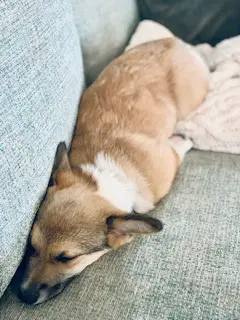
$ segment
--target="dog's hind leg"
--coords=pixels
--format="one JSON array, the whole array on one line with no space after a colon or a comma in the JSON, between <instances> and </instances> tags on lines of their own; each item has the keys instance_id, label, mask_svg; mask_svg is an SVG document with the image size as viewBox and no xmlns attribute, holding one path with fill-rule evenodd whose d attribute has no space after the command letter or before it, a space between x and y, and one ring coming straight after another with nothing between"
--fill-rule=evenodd
<instances>
[{"instance_id":1,"label":"dog's hind leg","mask_svg":"<svg viewBox=\"0 0 240 320\"><path fill-rule=\"evenodd\" d=\"M184 157L189 150L192 149L193 145L193 143L190 139L186 138L184 138L181 136L177 135L173 135L169 140L168 138L168 142L178 155L180 162L181 163L184 158Z\"/></svg>"},{"instance_id":2,"label":"dog's hind leg","mask_svg":"<svg viewBox=\"0 0 240 320\"><path fill-rule=\"evenodd\" d=\"M178 168L182 162L187 152L192 148L193 144L190 139L186 139L180 136L172 136L167 142L164 147L164 151L163 156L159 160L161 164L157 173L156 171L155 173L158 180L158 184L155 190L156 190L156 203L160 201L169 191L171 187L176 174Z\"/></svg>"}]
</instances>

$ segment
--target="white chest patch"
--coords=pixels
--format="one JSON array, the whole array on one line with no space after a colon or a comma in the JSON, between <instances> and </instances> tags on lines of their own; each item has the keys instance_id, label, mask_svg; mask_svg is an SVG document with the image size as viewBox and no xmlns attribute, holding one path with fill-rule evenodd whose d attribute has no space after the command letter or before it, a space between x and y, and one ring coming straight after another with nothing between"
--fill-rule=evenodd
<instances>
[{"instance_id":1,"label":"white chest patch","mask_svg":"<svg viewBox=\"0 0 240 320\"><path fill-rule=\"evenodd\" d=\"M96 157L95 164L88 164L80 166L84 172L91 174L96 181L98 185L98 192L100 196L101 196L110 202L118 209L127 212L133 211L134 206L138 199L139 199L138 188L135 182L130 179L124 172L118 164L110 158L102 153L98 153Z\"/></svg>"}]
</instances>

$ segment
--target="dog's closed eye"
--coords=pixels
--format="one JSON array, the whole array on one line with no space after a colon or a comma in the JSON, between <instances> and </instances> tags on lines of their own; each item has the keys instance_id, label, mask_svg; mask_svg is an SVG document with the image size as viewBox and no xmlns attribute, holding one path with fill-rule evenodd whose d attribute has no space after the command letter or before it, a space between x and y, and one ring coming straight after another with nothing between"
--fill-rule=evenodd
<instances>
[{"instance_id":1,"label":"dog's closed eye","mask_svg":"<svg viewBox=\"0 0 240 320\"><path fill-rule=\"evenodd\" d=\"M86 254L90 254L95 253L99 251L101 251L107 248L106 245L102 245L98 246L93 248L94 249L89 250L85 253L78 254L74 256L68 256L64 251L57 255L53 258L54 262L61 263L67 263L77 258L77 257L84 256Z\"/></svg>"},{"instance_id":2,"label":"dog's closed eye","mask_svg":"<svg viewBox=\"0 0 240 320\"><path fill-rule=\"evenodd\" d=\"M70 257L71 256L66 256L64 252L61 252L60 254L55 257L54 258L55 262L65 263L69 263L68 262L73 260L78 257L80 256L78 255L74 256Z\"/></svg>"}]
</instances>

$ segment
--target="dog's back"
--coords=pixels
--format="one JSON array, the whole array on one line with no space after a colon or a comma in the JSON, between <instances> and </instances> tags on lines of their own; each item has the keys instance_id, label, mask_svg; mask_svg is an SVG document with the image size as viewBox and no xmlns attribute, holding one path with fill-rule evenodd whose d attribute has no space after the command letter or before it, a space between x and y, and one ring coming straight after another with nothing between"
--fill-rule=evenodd
<instances>
[{"instance_id":1,"label":"dog's back","mask_svg":"<svg viewBox=\"0 0 240 320\"><path fill-rule=\"evenodd\" d=\"M113 61L102 73L98 78L85 92L83 96L71 156L74 163L75 152L82 154L82 158L77 157L77 163L91 161L98 151L105 151L109 152L114 144L130 135L139 135L155 139L159 141L168 139L172 135L177 119L181 119L197 108L205 97L208 86L208 73L207 68L203 68L199 57L196 58L194 51L181 41L174 37L144 44L132 49Z\"/></svg>"},{"instance_id":2,"label":"dog's back","mask_svg":"<svg viewBox=\"0 0 240 320\"><path fill-rule=\"evenodd\" d=\"M169 158L165 144L167 140L173 133L177 120L185 117L199 106L206 94L208 86L208 70L192 48L176 38L168 38L137 46L113 61L102 73L98 78L85 92L82 99L76 131L73 141L70 156L71 164L76 165L94 162L98 153L104 153L121 165L128 175L143 186L142 177L147 180L152 190L161 189L159 181L159 174L169 180L168 170L172 173L175 161L167 169L162 164L162 159ZM167 191L156 191L156 199Z\"/></svg>"}]
</instances>

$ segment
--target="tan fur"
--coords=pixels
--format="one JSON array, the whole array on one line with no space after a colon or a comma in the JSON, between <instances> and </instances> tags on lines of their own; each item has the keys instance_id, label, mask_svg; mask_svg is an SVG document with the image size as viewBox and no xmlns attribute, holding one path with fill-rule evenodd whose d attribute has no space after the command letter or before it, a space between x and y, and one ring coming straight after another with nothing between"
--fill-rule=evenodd
<instances>
[{"instance_id":1,"label":"tan fur","mask_svg":"<svg viewBox=\"0 0 240 320\"><path fill-rule=\"evenodd\" d=\"M109 216L124 217L127 213L119 210L98 194L98 185L91 175L81 170L80 165L94 163L97 153L103 152L117 163L129 178L136 182L140 195L147 201L145 205L138 204L137 211L141 213L149 211L169 190L180 162L178 155L172 146L167 142L173 133L177 120L185 117L199 106L205 96L208 86L208 72L185 44L173 37L141 45L127 52L112 62L83 94L77 125L71 148L69 163L65 154L55 176L55 185L49 189L47 197L41 208L31 234L31 241L38 251L37 257L30 257L27 274L27 281L52 285L64 280L74 273L75 269L92 262L108 250L97 250L107 244L110 248L116 248L130 241L138 234L155 231L154 222L149 224L144 216L142 222L131 220L131 225L122 219L111 224L111 228L105 223ZM83 255L66 264L58 263L53 259L63 252L66 256ZM93 254L94 248L99 252L84 261L84 256Z\"/></svg>"},{"instance_id":2,"label":"tan fur","mask_svg":"<svg viewBox=\"0 0 240 320\"><path fill-rule=\"evenodd\" d=\"M70 158L72 165L83 163L93 162L97 152L103 151L117 161L131 175L129 167L135 167L148 181L155 204L167 193L178 166L178 161L175 154L169 146L164 143L173 133L177 119L181 119L197 108L204 99L208 86L208 73L199 62L189 51L185 44L174 38L170 38L141 45L127 52L108 66L91 87L86 90L83 96L75 135L72 144L72 150L70 154Z\"/></svg>"}]
</instances>

